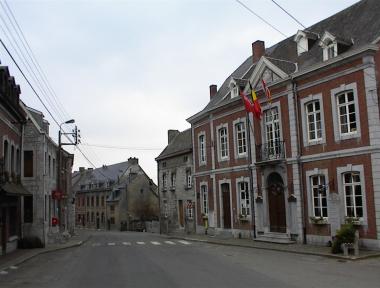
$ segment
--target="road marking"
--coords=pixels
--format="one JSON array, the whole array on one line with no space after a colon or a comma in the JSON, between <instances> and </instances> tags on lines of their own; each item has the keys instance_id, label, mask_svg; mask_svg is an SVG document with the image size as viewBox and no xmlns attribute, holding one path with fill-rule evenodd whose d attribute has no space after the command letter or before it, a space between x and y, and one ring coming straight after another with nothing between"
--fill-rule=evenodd
<instances>
[{"instance_id":1,"label":"road marking","mask_svg":"<svg viewBox=\"0 0 380 288\"><path fill-rule=\"evenodd\" d=\"M145 242L135 242L139 245L145 245Z\"/></svg>"},{"instance_id":2,"label":"road marking","mask_svg":"<svg viewBox=\"0 0 380 288\"><path fill-rule=\"evenodd\" d=\"M171 245L175 245L175 243L171 241L165 241L165 243Z\"/></svg>"},{"instance_id":3,"label":"road marking","mask_svg":"<svg viewBox=\"0 0 380 288\"><path fill-rule=\"evenodd\" d=\"M129 242L123 242L122 244L126 246L130 246L132 244Z\"/></svg>"},{"instance_id":4,"label":"road marking","mask_svg":"<svg viewBox=\"0 0 380 288\"><path fill-rule=\"evenodd\" d=\"M183 240L178 240L179 243L186 245L190 245L191 243L187 241Z\"/></svg>"},{"instance_id":5,"label":"road marking","mask_svg":"<svg viewBox=\"0 0 380 288\"><path fill-rule=\"evenodd\" d=\"M156 241L152 241L150 242L154 245L161 245L161 243Z\"/></svg>"},{"instance_id":6,"label":"road marking","mask_svg":"<svg viewBox=\"0 0 380 288\"><path fill-rule=\"evenodd\" d=\"M14 270L18 269L18 267L16 266L10 266L9 269Z\"/></svg>"},{"instance_id":7,"label":"road marking","mask_svg":"<svg viewBox=\"0 0 380 288\"><path fill-rule=\"evenodd\" d=\"M109 244L108 242L108 246L115 246L115 243L114 242L110 242Z\"/></svg>"},{"instance_id":8,"label":"road marking","mask_svg":"<svg viewBox=\"0 0 380 288\"><path fill-rule=\"evenodd\" d=\"M4 271L0 271L0 275L7 275L8 273L9 272L2 270Z\"/></svg>"}]
</instances>

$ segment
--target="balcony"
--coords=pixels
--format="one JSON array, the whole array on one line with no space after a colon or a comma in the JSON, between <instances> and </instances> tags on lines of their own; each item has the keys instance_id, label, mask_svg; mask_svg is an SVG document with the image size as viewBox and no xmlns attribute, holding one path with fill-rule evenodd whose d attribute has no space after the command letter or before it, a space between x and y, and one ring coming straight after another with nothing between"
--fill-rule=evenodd
<instances>
[{"instance_id":1,"label":"balcony","mask_svg":"<svg viewBox=\"0 0 380 288\"><path fill-rule=\"evenodd\" d=\"M281 140L275 140L277 141L272 141L267 143L261 144L256 145L256 165L264 164L268 162L280 162L284 160L285 158L285 141Z\"/></svg>"}]
</instances>

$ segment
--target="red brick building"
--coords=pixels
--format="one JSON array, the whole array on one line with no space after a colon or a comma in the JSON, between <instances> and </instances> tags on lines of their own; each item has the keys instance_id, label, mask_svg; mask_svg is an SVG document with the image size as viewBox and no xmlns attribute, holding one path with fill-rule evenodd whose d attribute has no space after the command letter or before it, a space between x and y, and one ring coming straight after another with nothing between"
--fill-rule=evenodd
<instances>
[{"instance_id":1,"label":"red brick building","mask_svg":"<svg viewBox=\"0 0 380 288\"><path fill-rule=\"evenodd\" d=\"M26 115L22 110L19 103L20 87L15 82L14 77L10 76L8 68L0 65L0 255L7 253L17 248L17 240L21 237L22 207L28 207L31 194L23 188L20 181L21 169L22 139L22 130L26 119ZM21 205L24 198L26 205ZM24 213L25 218L29 215ZM28 167L23 168L28 170Z\"/></svg>"},{"instance_id":2,"label":"red brick building","mask_svg":"<svg viewBox=\"0 0 380 288\"><path fill-rule=\"evenodd\" d=\"M197 204L197 232L203 232L205 228L211 233L231 233L237 237L255 234L262 239L275 239L285 242L295 240L299 242L326 244L345 221L353 221L359 226L361 245L380 249L380 128L378 76L380 65L380 2L375 0L364 0L268 48L262 40L252 43L252 55L228 77L219 89L214 85L210 86L210 101L204 109L188 119L192 126L194 165L194 182ZM263 111L262 120L248 119L238 91L243 90L246 94L250 93L249 82L257 92ZM272 95L272 101L268 101L263 92L262 79L266 80Z\"/></svg>"}]
</instances>

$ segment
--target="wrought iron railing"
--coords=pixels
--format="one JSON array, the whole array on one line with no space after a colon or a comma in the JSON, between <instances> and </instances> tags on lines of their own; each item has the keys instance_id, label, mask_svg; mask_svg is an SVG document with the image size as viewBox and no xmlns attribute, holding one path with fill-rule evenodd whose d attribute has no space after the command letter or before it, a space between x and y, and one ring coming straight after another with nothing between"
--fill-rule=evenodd
<instances>
[{"instance_id":1,"label":"wrought iron railing","mask_svg":"<svg viewBox=\"0 0 380 288\"><path fill-rule=\"evenodd\" d=\"M285 141L281 140L274 140L276 141L272 141L262 144L260 144L256 145L256 162L262 162L276 160L280 160L285 159Z\"/></svg>"}]
</instances>

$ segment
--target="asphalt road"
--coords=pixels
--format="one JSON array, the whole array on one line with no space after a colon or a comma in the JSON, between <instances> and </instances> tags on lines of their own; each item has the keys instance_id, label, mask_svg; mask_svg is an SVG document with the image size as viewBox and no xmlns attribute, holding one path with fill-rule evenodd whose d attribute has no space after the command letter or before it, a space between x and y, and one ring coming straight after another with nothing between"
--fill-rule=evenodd
<instances>
[{"instance_id":1,"label":"asphalt road","mask_svg":"<svg viewBox=\"0 0 380 288\"><path fill-rule=\"evenodd\" d=\"M215 245L204 243L177 240L146 233L116 232L94 232L90 240L80 247L44 254L34 258L14 269L9 269L9 273L5 275L0 275L0 287L34 287L43 288L68 287L73 288L96 287L160 287L164 288L177 287L303 287L342 287L346 288L355 287L380 287L380 259L375 259L356 262L342 262L321 257L301 255L254 249Z\"/></svg>"}]
</instances>

